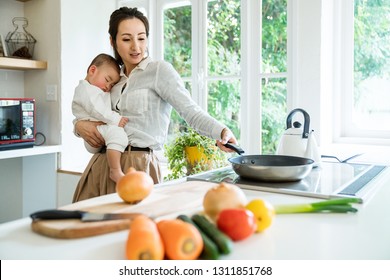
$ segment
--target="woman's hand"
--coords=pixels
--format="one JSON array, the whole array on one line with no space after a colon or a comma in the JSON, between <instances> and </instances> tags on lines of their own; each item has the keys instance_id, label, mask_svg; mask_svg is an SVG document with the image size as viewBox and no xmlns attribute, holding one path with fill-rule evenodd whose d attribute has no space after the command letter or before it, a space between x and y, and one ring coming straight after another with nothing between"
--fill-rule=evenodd
<instances>
[{"instance_id":1,"label":"woman's hand","mask_svg":"<svg viewBox=\"0 0 390 280\"><path fill-rule=\"evenodd\" d=\"M226 128L224 128L221 133L221 140L217 140L216 143L217 145L222 151L231 153L235 152L235 151L224 146L224 144L229 143L227 142L234 144L238 144L237 140L230 129Z\"/></svg>"},{"instance_id":2,"label":"woman's hand","mask_svg":"<svg viewBox=\"0 0 390 280\"><path fill-rule=\"evenodd\" d=\"M103 122L85 121L78 121L75 125L75 129L77 133L81 137L90 145L95 148L97 148L102 147L105 143L104 139L97 129L96 127L99 125L105 124Z\"/></svg>"}]
</instances>

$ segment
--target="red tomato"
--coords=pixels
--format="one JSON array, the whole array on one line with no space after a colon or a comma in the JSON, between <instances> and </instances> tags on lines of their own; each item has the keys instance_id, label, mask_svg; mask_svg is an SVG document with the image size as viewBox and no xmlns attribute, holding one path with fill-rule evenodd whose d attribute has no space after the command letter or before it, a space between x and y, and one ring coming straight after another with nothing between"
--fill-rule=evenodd
<instances>
[{"instance_id":1,"label":"red tomato","mask_svg":"<svg viewBox=\"0 0 390 280\"><path fill-rule=\"evenodd\" d=\"M256 223L256 219L253 213L246 209L235 208L233 209L225 209L220 212L217 218L217 227L226 234L233 240L236 241L244 239L248 237L254 233L257 227Z\"/></svg>"}]
</instances>

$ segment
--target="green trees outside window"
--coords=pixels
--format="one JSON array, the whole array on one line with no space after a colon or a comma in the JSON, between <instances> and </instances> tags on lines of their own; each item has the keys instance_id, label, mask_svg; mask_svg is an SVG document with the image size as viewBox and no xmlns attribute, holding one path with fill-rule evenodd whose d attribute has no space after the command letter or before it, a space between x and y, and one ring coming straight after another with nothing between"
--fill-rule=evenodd
<instances>
[{"instance_id":1,"label":"green trees outside window","mask_svg":"<svg viewBox=\"0 0 390 280\"><path fill-rule=\"evenodd\" d=\"M390 123L390 108L389 104L390 98L390 7L390 0L354 0L354 7L354 98L353 102L354 110L354 124L359 128L370 130L388 130L389 126L384 125Z\"/></svg>"},{"instance_id":2,"label":"green trees outside window","mask_svg":"<svg viewBox=\"0 0 390 280\"><path fill-rule=\"evenodd\" d=\"M208 112L213 116L229 126L238 138L240 138L240 90L241 28L240 11L240 0L216 1L208 1L207 10L207 74L204 83L207 88L207 98ZM273 77L272 75L262 78L262 92L258 92L262 97L262 127L257 128L262 130L262 153L274 153L277 145L277 141L283 130L287 110L286 105L287 83L286 75L287 63L287 0L272 1L263 0L263 10L258 12L263 18L262 59L261 66L264 73L283 73L281 77ZM186 87L191 91L191 60L192 56L191 43L191 6L182 6L164 10L164 58L172 63L179 72L186 83ZM185 123L174 110L169 134L173 136L175 131L186 128Z\"/></svg>"}]
</instances>

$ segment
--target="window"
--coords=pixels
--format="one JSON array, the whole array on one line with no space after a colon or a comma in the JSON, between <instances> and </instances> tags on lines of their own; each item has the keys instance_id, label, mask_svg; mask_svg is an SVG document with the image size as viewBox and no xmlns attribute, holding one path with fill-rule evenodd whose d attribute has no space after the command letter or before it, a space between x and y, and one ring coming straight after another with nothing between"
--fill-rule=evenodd
<instances>
[{"instance_id":1,"label":"window","mask_svg":"<svg viewBox=\"0 0 390 280\"><path fill-rule=\"evenodd\" d=\"M169 3L163 6L163 38L162 51L164 60L169 61L181 76L187 89L192 93L192 36L192 11L191 4L187 1L183 2ZM173 108L171 117L171 121L169 129L169 141L173 138L176 132L184 128L186 125L183 120Z\"/></svg>"},{"instance_id":2,"label":"window","mask_svg":"<svg viewBox=\"0 0 390 280\"><path fill-rule=\"evenodd\" d=\"M340 86L342 91L341 110L342 125L339 132L340 141L354 141L359 143L368 144L388 143L390 136L390 58L390 20L389 16L390 10L390 1L374 0L348 0L338 7L342 16L340 23L342 48L341 53L343 68Z\"/></svg>"},{"instance_id":3,"label":"window","mask_svg":"<svg viewBox=\"0 0 390 280\"><path fill-rule=\"evenodd\" d=\"M172 63L181 76L194 99L206 110L212 115L224 123L229 123L236 136L240 135L238 119L239 111L240 37L240 24L239 1L210 1L194 2L193 6L189 1L165 1L161 11L163 15L163 58ZM169 135L174 136L175 130L185 127L184 121L173 111ZM201 20L206 17L206 22Z\"/></svg>"},{"instance_id":4,"label":"window","mask_svg":"<svg viewBox=\"0 0 390 280\"><path fill-rule=\"evenodd\" d=\"M201 69L201 76L205 81L205 85L203 94L207 96L207 108L209 113L213 116L229 126L238 139L240 139L240 124L239 120L240 110L241 67L241 6L239 0L221 1L223 0L214 0L212 1L207 1L207 9L206 13L207 25L207 30L203 33L207 34L206 44L207 64L206 70Z\"/></svg>"},{"instance_id":5,"label":"window","mask_svg":"<svg viewBox=\"0 0 390 280\"><path fill-rule=\"evenodd\" d=\"M274 153L277 147L279 139L285 128L285 120L287 116L287 0L271 1L273 0L262 0L262 72L261 70L262 94L262 149L263 153Z\"/></svg>"},{"instance_id":6,"label":"window","mask_svg":"<svg viewBox=\"0 0 390 280\"><path fill-rule=\"evenodd\" d=\"M172 63L182 77L196 102L212 115L230 127L246 148L255 152L273 153L283 129L287 106L287 1L243 1L235 0L171 1L167 0L157 8L156 14L162 13L162 24L159 32L164 35L156 38L163 38L162 51L164 59ZM184 121L173 111L170 134L184 126ZM263 18L263 44L258 44L261 40L261 18ZM250 69L258 69L254 74ZM258 116L258 120L253 120L253 116ZM261 59L261 51L265 57Z\"/></svg>"}]
</instances>

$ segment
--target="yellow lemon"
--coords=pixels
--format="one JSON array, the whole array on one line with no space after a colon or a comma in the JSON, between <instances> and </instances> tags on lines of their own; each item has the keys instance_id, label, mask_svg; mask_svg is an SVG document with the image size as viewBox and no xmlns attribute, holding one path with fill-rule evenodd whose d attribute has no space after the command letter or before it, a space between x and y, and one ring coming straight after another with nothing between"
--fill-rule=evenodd
<instances>
[{"instance_id":1,"label":"yellow lemon","mask_svg":"<svg viewBox=\"0 0 390 280\"><path fill-rule=\"evenodd\" d=\"M275 215L275 211L273 205L266 201L261 199L255 199L251 201L246 205L246 209L250 210L254 215L256 219L257 225L256 233L263 231L270 226Z\"/></svg>"}]
</instances>

